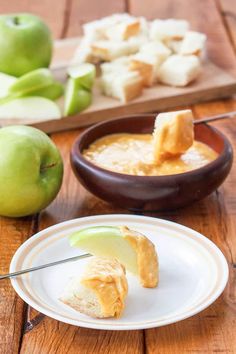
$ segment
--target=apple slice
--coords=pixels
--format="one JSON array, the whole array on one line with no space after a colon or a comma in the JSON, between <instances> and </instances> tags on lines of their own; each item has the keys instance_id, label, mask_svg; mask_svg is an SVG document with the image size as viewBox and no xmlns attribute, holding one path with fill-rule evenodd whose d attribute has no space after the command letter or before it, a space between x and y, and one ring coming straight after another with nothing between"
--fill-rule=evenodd
<instances>
[{"instance_id":1,"label":"apple slice","mask_svg":"<svg viewBox=\"0 0 236 354\"><path fill-rule=\"evenodd\" d=\"M78 85L88 90L91 90L93 85L96 74L96 70L95 65L89 63L85 63L78 66L74 66L67 69L68 75L75 80Z\"/></svg>"},{"instance_id":2,"label":"apple slice","mask_svg":"<svg viewBox=\"0 0 236 354\"><path fill-rule=\"evenodd\" d=\"M0 98L4 97L8 95L8 91L10 86L17 81L17 80L18 79L13 76L8 75L3 73L0 73Z\"/></svg>"},{"instance_id":3,"label":"apple slice","mask_svg":"<svg viewBox=\"0 0 236 354\"><path fill-rule=\"evenodd\" d=\"M39 90L48 86L54 83L54 79L50 70L42 68L43 69L38 69L30 72L24 75L17 79L17 81L12 84L9 88L9 95L14 96L19 96L17 97L28 95L32 92L36 90Z\"/></svg>"},{"instance_id":4,"label":"apple slice","mask_svg":"<svg viewBox=\"0 0 236 354\"><path fill-rule=\"evenodd\" d=\"M66 116L70 115L75 114L82 111L88 107L91 104L92 100L92 93L82 88L78 87L78 83L73 79L69 79L67 83L65 98L64 115Z\"/></svg>"},{"instance_id":5,"label":"apple slice","mask_svg":"<svg viewBox=\"0 0 236 354\"><path fill-rule=\"evenodd\" d=\"M78 231L69 236L70 245L81 249L96 256L114 258L121 262L126 268L134 274L139 276L140 282L144 287L156 287L158 282L158 260L155 247L149 239L143 235L124 226L117 227L113 226L99 226L95 227L91 227L84 229Z\"/></svg>"},{"instance_id":6,"label":"apple slice","mask_svg":"<svg viewBox=\"0 0 236 354\"><path fill-rule=\"evenodd\" d=\"M83 249L83 250L96 256L115 258L119 260L130 271L135 274L137 274L137 258L136 253L129 243L122 237L122 232L118 227L106 226L98 226L84 229L74 233L69 237L70 245L73 247L77 247Z\"/></svg>"},{"instance_id":7,"label":"apple slice","mask_svg":"<svg viewBox=\"0 0 236 354\"><path fill-rule=\"evenodd\" d=\"M14 119L14 118L30 120L35 121L43 121L53 119L61 119L61 113L59 108L57 104L52 101L42 97L23 97L21 98L14 99L4 104L0 105L0 119Z\"/></svg>"},{"instance_id":8,"label":"apple slice","mask_svg":"<svg viewBox=\"0 0 236 354\"><path fill-rule=\"evenodd\" d=\"M48 86L36 90L31 92L30 95L33 96L38 96L47 98L51 100L55 100L62 96L64 92L64 86L60 83L55 81L54 83Z\"/></svg>"}]
</instances>

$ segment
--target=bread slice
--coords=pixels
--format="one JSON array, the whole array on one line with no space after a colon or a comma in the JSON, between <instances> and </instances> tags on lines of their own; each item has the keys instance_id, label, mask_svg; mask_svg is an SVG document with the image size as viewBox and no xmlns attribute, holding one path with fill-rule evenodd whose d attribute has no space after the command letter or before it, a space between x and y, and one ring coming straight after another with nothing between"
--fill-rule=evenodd
<instances>
[{"instance_id":1,"label":"bread slice","mask_svg":"<svg viewBox=\"0 0 236 354\"><path fill-rule=\"evenodd\" d=\"M88 263L82 278L75 278L71 280L60 299L62 302L80 312L92 317L99 318L116 317L120 317L125 307L125 301L128 291L128 286L124 268L117 260L98 257L93 257L89 263Z\"/></svg>"},{"instance_id":2,"label":"bread slice","mask_svg":"<svg viewBox=\"0 0 236 354\"><path fill-rule=\"evenodd\" d=\"M189 23L185 20L169 19L165 20L161 20L157 19L158 20L154 20L151 24L150 33L150 38L153 40L158 40L165 41L171 39L182 39L189 28Z\"/></svg>"},{"instance_id":3,"label":"bread slice","mask_svg":"<svg viewBox=\"0 0 236 354\"><path fill-rule=\"evenodd\" d=\"M139 72L143 79L144 86L152 86L155 82L157 78L158 69L162 63L171 53L171 52L165 45L158 41L153 42L149 42L143 45L139 52L132 57L130 65L130 69Z\"/></svg>"},{"instance_id":4,"label":"bread slice","mask_svg":"<svg viewBox=\"0 0 236 354\"><path fill-rule=\"evenodd\" d=\"M138 72L125 70L119 70L115 72L111 72L101 76L101 84L103 93L108 96L119 99L122 103L126 103L139 96L142 94L143 86L143 81L141 77Z\"/></svg>"},{"instance_id":5,"label":"bread slice","mask_svg":"<svg viewBox=\"0 0 236 354\"><path fill-rule=\"evenodd\" d=\"M199 74L201 70L201 66L200 61L197 56L192 55L186 56L177 55L173 55L168 57L166 61L163 63L159 69L158 77L159 81L165 84L173 86L186 86L195 79L196 79Z\"/></svg>"},{"instance_id":6,"label":"bread slice","mask_svg":"<svg viewBox=\"0 0 236 354\"><path fill-rule=\"evenodd\" d=\"M188 31L185 35L179 50L179 54L186 55L196 55L200 56L203 51L205 46L206 40L207 39L205 34L193 31Z\"/></svg>"},{"instance_id":7,"label":"bread slice","mask_svg":"<svg viewBox=\"0 0 236 354\"><path fill-rule=\"evenodd\" d=\"M167 159L179 155L183 153L192 146L194 137L193 122L193 116L191 110L183 110L177 111L164 113L160 113L156 118L155 123L155 127L153 135L154 149L154 155L156 163L160 163Z\"/></svg>"}]
</instances>

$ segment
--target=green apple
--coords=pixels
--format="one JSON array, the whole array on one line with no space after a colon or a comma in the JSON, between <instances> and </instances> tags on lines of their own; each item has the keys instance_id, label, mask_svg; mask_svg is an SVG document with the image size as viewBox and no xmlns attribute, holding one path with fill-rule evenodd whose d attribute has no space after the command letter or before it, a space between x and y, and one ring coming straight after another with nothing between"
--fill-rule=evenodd
<instances>
[{"instance_id":1,"label":"green apple","mask_svg":"<svg viewBox=\"0 0 236 354\"><path fill-rule=\"evenodd\" d=\"M125 267L133 273L136 274L138 273L137 257L134 250L129 243L123 236L121 231L119 227L107 226L98 226L96 227L91 227L84 229L75 232L69 236L70 245L81 249L86 252L90 253L96 256L98 256L118 259Z\"/></svg>"},{"instance_id":2,"label":"green apple","mask_svg":"<svg viewBox=\"0 0 236 354\"><path fill-rule=\"evenodd\" d=\"M2 73L0 73L0 98L7 96L8 94L9 87L17 80L15 77Z\"/></svg>"},{"instance_id":3,"label":"green apple","mask_svg":"<svg viewBox=\"0 0 236 354\"><path fill-rule=\"evenodd\" d=\"M38 17L34 15L25 13L18 14L0 15L0 71L1 71L7 74L19 77L20 76L35 69L49 66L51 60L53 44L50 31L46 24Z\"/></svg>"},{"instance_id":4,"label":"green apple","mask_svg":"<svg viewBox=\"0 0 236 354\"><path fill-rule=\"evenodd\" d=\"M64 92L64 86L60 83L55 81L50 85L40 89L38 89L30 93L30 95L37 96L39 96L47 98L51 100L55 100L62 96Z\"/></svg>"},{"instance_id":5,"label":"green apple","mask_svg":"<svg viewBox=\"0 0 236 354\"><path fill-rule=\"evenodd\" d=\"M42 97L38 97L24 97L11 100L5 103L0 105L0 119L7 119L16 118L33 121L42 121L56 119L61 119L61 114L60 109L56 103L48 99Z\"/></svg>"},{"instance_id":6,"label":"green apple","mask_svg":"<svg viewBox=\"0 0 236 354\"><path fill-rule=\"evenodd\" d=\"M73 79L69 79L67 83L65 98L64 115L66 116L75 114L82 111L88 107L91 104L92 100L92 93L78 86L77 82Z\"/></svg>"},{"instance_id":7,"label":"green apple","mask_svg":"<svg viewBox=\"0 0 236 354\"><path fill-rule=\"evenodd\" d=\"M94 81L96 74L96 69L95 65L89 63L85 63L80 65L71 67L67 69L68 75L75 80L78 85L88 90L91 90L94 83Z\"/></svg>"},{"instance_id":8,"label":"green apple","mask_svg":"<svg viewBox=\"0 0 236 354\"><path fill-rule=\"evenodd\" d=\"M54 79L50 70L49 69L45 69L41 68L43 69L38 69L30 72L22 76L18 79L10 86L8 91L9 95L16 96L21 96L30 95L30 93L36 91L36 90L40 90L54 83Z\"/></svg>"},{"instance_id":9,"label":"green apple","mask_svg":"<svg viewBox=\"0 0 236 354\"><path fill-rule=\"evenodd\" d=\"M55 145L46 134L36 128L17 125L19 126L11 126L0 129L0 216L19 217L34 214L47 207L56 196L61 186L63 174L63 163L59 151Z\"/></svg>"}]
</instances>

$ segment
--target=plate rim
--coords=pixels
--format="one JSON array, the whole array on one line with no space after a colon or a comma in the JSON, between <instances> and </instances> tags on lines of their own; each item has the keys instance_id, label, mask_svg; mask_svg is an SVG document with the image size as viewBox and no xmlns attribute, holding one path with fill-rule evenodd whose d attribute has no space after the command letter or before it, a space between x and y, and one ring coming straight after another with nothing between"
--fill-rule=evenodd
<instances>
[{"instance_id":1,"label":"plate rim","mask_svg":"<svg viewBox=\"0 0 236 354\"><path fill-rule=\"evenodd\" d=\"M217 255L220 261L219 265L217 265L217 274L219 278L219 270L221 270L223 275L217 288L212 290L214 291L208 296L210 297L199 304L193 309L181 315L181 313L160 321L153 320L149 323L131 324L114 324L111 328L111 324L100 323L87 323L80 320L71 320L59 315L55 314L48 310L43 305L40 306L29 298L19 284L17 278L10 278L12 286L18 295L29 305L38 311L56 320L69 324L81 327L102 330L137 330L160 327L166 325L178 322L193 316L207 308L221 295L225 288L229 277L229 270L227 261L223 253L215 243L205 236L197 231L179 223L159 218L141 215L125 214L103 214L101 215L94 215L77 218L61 222L44 229L33 235L22 244L16 251L12 258L9 269L10 272L16 271L15 266L22 251L36 239L39 238L47 232L55 230L60 230L62 226L72 225L80 222L94 221L107 218L108 223L110 219L123 218L131 219L128 221L148 221L152 224L156 222L161 224L161 225L173 227L183 231L190 232L196 241L202 240L207 245L214 249L214 255Z\"/></svg>"}]
</instances>

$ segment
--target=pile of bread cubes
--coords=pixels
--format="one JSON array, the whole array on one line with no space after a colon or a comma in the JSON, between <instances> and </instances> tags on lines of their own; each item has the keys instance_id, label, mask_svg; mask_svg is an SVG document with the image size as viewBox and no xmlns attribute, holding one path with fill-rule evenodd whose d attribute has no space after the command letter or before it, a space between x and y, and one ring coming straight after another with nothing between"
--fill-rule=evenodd
<instances>
[{"instance_id":1,"label":"pile of bread cubes","mask_svg":"<svg viewBox=\"0 0 236 354\"><path fill-rule=\"evenodd\" d=\"M100 83L103 94L120 100L125 103L141 95L144 88L154 86L157 82L167 85L179 87L184 87L197 78L201 70L201 63L204 51L206 40L206 35L202 33L191 31L189 24L186 20L172 19L156 19L152 21L148 21L142 17L135 17L123 12L123 14L115 14L83 25L84 35L80 44L74 55L73 62L78 63L89 62L95 64L99 64L100 70Z\"/></svg>"}]
</instances>

